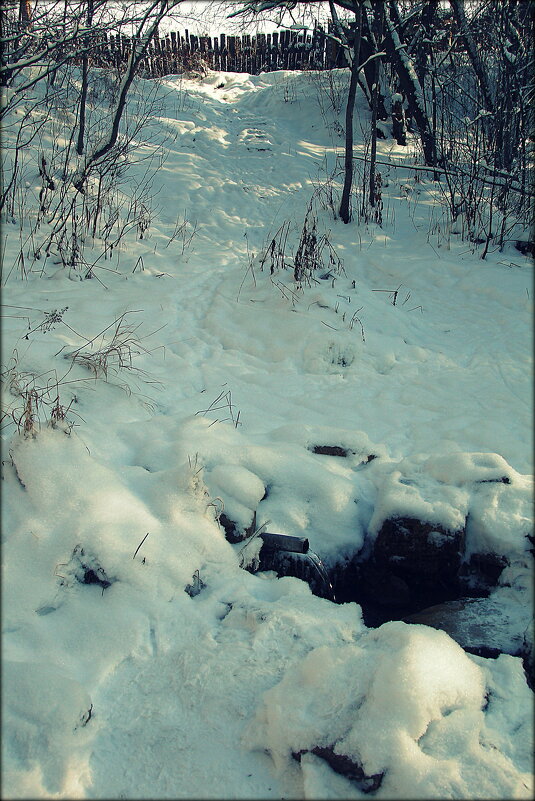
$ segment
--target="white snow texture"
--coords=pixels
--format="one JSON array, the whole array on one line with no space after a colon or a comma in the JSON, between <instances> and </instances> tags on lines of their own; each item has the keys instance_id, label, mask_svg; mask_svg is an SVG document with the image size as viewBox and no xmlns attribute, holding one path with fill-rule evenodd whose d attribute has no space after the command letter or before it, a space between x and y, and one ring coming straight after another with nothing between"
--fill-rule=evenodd
<instances>
[{"instance_id":1,"label":"white snow texture","mask_svg":"<svg viewBox=\"0 0 535 801\"><path fill-rule=\"evenodd\" d=\"M314 595L301 579L249 572L239 565L259 554L229 543L218 520L222 512L242 530L250 525L305 538L329 568L371 545L387 518L409 516L453 530L467 526L467 553L502 555L510 566L500 579L511 617L530 600L528 533L532 530L531 377L531 265L521 254L490 253L484 262L450 231L428 221L442 215L437 188L409 170L383 169L384 224L336 221L317 191L343 152L336 113L317 103L322 75L279 72L257 76L211 73L205 79L169 76L156 88L139 79L132 90L131 115L149 92L160 105L136 140L121 193L143 180L145 155L160 143L165 157L151 180L154 209L146 236L127 236L108 260L99 260L93 281L54 263L54 251L25 279L14 269L3 285L3 369L14 353L3 405L22 418L18 388L25 375L69 375L58 388L68 421L51 428L44 408L34 436L25 437L14 424L3 429L2 536L3 565L2 784L5 798L363 798L362 784L335 771L313 748L333 749L369 775L383 776L372 798L532 798L532 698L519 657L503 654L494 660L469 655L445 632L396 620L368 630L357 603L336 604ZM285 221L290 221L288 259L295 251L308 204L314 193L318 232L327 234L345 269L337 274L328 262L307 287L294 284L292 269L271 271L258 260ZM136 327L132 370L110 360L106 376L64 356L78 348L93 353L111 341L111 323L124 313ZM5 274L21 248L17 224L6 224L3 234ZM380 158L406 161L406 148L380 139ZM43 148L53 147L56 111L42 133ZM67 307L61 322L39 327L45 313ZM354 115L367 126L370 114L361 96ZM190 243L172 235L178 222L194 233ZM28 178L37 208L40 183L37 169ZM316 445L343 448L347 456L313 452ZM96 99L92 122L110 112ZM344 92L348 73L338 69L333 76Z\"/></svg>"}]
</instances>

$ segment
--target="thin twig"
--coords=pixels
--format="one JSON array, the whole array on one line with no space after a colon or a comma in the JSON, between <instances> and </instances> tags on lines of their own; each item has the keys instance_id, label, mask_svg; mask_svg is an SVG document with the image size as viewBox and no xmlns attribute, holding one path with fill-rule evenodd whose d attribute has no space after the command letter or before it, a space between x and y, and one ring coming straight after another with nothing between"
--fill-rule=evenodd
<instances>
[{"instance_id":1,"label":"thin twig","mask_svg":"<svg viewBox=\"0 0 535 801\"><path fill-rule=\"evenodd\" d=\"M136 556L142 545L145 541L148 536L149 536L149 532L147 532L147 533L138 546L134 554L133 558L134 560Z\"/></svg>"}]
</instances>

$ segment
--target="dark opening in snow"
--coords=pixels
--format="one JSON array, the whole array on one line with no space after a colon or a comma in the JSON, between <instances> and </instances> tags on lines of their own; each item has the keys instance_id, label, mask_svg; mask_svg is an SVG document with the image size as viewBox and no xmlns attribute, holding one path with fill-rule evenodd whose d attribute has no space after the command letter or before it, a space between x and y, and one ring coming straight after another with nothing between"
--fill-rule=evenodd
<instances>
[{"instance_id":1,"label":"dark opening in snow","mask_svg":"<svg viewBox=\"0 0 535 801\"><path fill-rule=\"evenodd\" d=\"M292 576L307 582L315 595L337 603L355 602L360 606L364 624L371 629L390 621L401 620L407 623L428 625L446 632L468 652L488 658L497 658L501 652L522 657L529 687L533 687L531 676L533 656L528 641L508 618L508 612L492 593L498 588L501 574L509 562L504 556L492 553L474 553L467 557L465 551L465 528L449 530L439 525L408 517L394 517L384 521L372 545L355 554L352 558L325 566L319 556L310 550L308 538L269 532L256 532L263 543L259 555L245 567L252 573L274 571L280 577ZM227 524L224 528L230 542L256 539L250 528L246 532L233 530L230 538ZM201 589L195 583L185 589L192 597ZM329 455L342 455L329 449Z\"/></svg>"}]
</instances>

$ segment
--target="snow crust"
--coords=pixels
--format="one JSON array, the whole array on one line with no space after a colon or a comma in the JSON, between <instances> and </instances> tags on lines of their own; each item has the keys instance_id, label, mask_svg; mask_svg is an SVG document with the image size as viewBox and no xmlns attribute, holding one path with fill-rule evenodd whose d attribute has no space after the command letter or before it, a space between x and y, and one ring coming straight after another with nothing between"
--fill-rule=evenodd
<instances>
[{"instance_id":1,"label":"snow crust","mask_svg":"<svg viewBox=\"0 0 535 801\"><path fill-rule=\"evenodd\" d=\"M258 556L259 543L230 545L218 520L223 510L239 527L261 526L270 531L306 537L328 568L370 546L386 519L402 515L422 519L452 531L466 526L467 555L491 553L508 560L497 591L514 621L524 620L533 578L527 536L532 530L532 267L518 252L490 253L484 263L447 229L434 187L407 170L383 168L384 224L342 223L316 200L317 230L328 235L345 269L333 275L318 270L310 287L297 288L291 270L260 270L259 259L284 221L290 221L288 258L293 258L310 198L334 171L344 143L339 133L344 111L326 110L320 75L280 72L253 76L210 72L204 79L168 76L157 89L140 80L133 89L131 115L155 91L161 105L137 139L121 190L127 196L144 174L147 149L162 143L166 155L152 179L155 211L143 240L133 234L95 267L96 281L61 266L54 250L24 280L13 268L31 219L3 223L4 252L2 342L3 408L10 410L2 430L3 682L2 748L3 792L8 798L362 798L364 791L311 752L293 760L290 752L328 745L362 765L365 774L384 773L376 798L524 798L533 794L531 696L519 657L482 658L466 654L449 635L425 626L393 622L368 631L356 603L337 605L315 596L302 580L241 570ZM111 359L106 377L64 357L78 348L110 342L110 324L126 311L139 325L132 370ZM23 413L21 387L30 375L37 386L55 377L68 420L52 428L46 406L39 407L36 436L16 432ZM40 185L36 162L26 172L30 208L37 208ZM406 163L406 149L381 139L377 156ZM42 135L42 148L50 152L64 113L59 109ZM172 235L184 218L195 233L190 244ZM355 131L370 120L361 96L355 111ZM110 113L100 100L91 111L93 125ZM45 326L46 314L64 308L61 321ZM336 69L332 80L344 89L348 72ZM97 259L99 242L87 243L85 255Z\"/></svg>"}]
</instances>

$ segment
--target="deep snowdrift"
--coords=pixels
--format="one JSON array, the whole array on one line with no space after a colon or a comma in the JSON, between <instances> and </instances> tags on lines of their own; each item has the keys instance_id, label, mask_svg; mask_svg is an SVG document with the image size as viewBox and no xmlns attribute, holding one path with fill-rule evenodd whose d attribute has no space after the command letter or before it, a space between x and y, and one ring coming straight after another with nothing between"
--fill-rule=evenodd
<instances>
[{"instance_id":1,"label":"deep snowdrift","mask_svg":"<svg viewBox=\"0 0 535 801\"><path fill-rule=\"evenodd\" d=\"M337 605L314 595L303 580L242 570L258 556L259 538L231 546L219 521L223 514L241 530L258 527L306 538L328 567L371 547L386 519L408 515L449 530L466 525L465 560L472 554L497 554L507 562L494 595L528 648L532 644L529 546L532 506L531 266L518 252L491 253L485 261L449 230L437 188L406 169L383 168L385 222L341 224L322 204L332 183L339 188L340 118L320 94L322 76L277 72L262 76L211 74L203 80L171 77L158 88L159 113L150 117L130 158L124 192L144 175L143 156L161 144L165 154L150 181L153 207L149 229L124 238L111 257L95 264L93 280L60 265L53 251L22 280L16 258L32 227L39 194L38 149L26 156L27 215L4 224L2 369L4 373L3 473L3 788L5 797L170 798L361 798L369 789L377 798L531 798L532 700L519 656L486 659L468 654L444 632L396 621L368 630L357 603ZM328 261L302 289L293 282L292 261L311 197L319 235L326 235L341 263ZM38 404L35 436L20 433L28 388L45 386L51 379L67 412L65 421L50 427L50 405ZM270 272L269 245L288 223L287 270ZM113 322L126 313L122 348L97 367L94 354L113 343ZM55 109L40 142L45 153L70 118ZM410 162L410 153L388 140L378 143L383 159ZM99 256L99 242L86 237L84 258L91 263ZM355 113L364 134L370 117L362 102ZM136 90L141 112L149 84L141 80ZM344 449L345 458L315 450L319 445ZM105 119L106 107L95 101L93 120ZM334 72L342 93L347 75Z\"/></svg>"}]
</instances>

